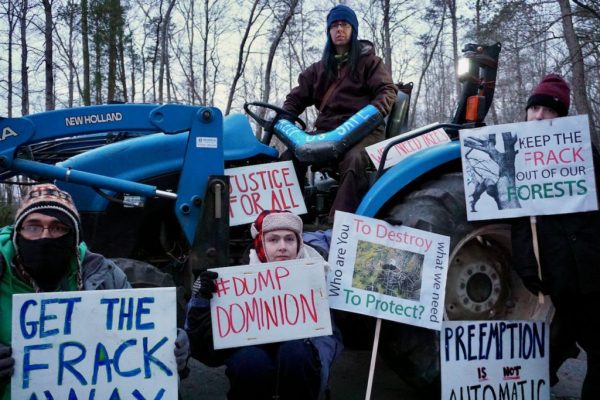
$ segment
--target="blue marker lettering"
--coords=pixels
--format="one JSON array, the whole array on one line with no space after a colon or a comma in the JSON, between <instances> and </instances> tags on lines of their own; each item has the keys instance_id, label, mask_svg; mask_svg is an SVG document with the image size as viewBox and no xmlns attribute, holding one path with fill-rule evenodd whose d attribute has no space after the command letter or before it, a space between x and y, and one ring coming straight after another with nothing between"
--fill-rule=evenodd
<instances>
[{"instance_id":1,"label":"blue marker lettering","mask_svg":"<svg viewBox=\"0 0 600 400\"><path fill-rule=\"evenodd\" d=\"M46 350L52 348L52 344L37 344L39 345L24 346L23 371L23 377L22 388L25 389L29 388L30 378L30 372L36 370L49 369L48 364L31 364L31 352L35 350Z\"/></svg>"},{"instance_id":2,"label":"blue marker lettering","mask_svg":"<svg viewBox=\"0 0 600 400\"><path fill-rule=\"evenodd\" d=\"M143 348L144 364L145 378L147 379L151 377L150 363L152 362L157 365L159 369L163 371L168 376L172 376L173 372L163 363L159 360L153 356L153 353L165 343L167 342L167 337L163 337L149 352L148 349L148 338L144 336L143 341Z\"/></svg>"},{"instance_id":3,"label":"blue marker lettering","mask_svg":"<svg viewBox=\"0 0 600 400\"><path fill-rule=\"evenodd\" d=\"M58 377L58 384L63 385L64 371L66 369L78 380L81 385L87 385L87 381L81 373L72 366L82 361L85 357L86 353L86 349L81 343L75 342L64 342L59 345L59 362L58 366L59 370ZM69 347L73 347L78 349L81 353L75 359L67 360L64 359L65 353L65 349Z\"/></svg>"},{"instance_id":4,"label":"blue marker lettering","mask_svg":"<svg viewBox=\"0 0 600 400\"><path fill-rule=\"evenodd\" d=\"M138 299L136 315L136 330L149 330L154 329L154 322L144 323L141 322L141 316L145 314L150 314L150 309L144 307L144 303L154 303L154 297L144 297Z\"/></svg>"}]
</instances>

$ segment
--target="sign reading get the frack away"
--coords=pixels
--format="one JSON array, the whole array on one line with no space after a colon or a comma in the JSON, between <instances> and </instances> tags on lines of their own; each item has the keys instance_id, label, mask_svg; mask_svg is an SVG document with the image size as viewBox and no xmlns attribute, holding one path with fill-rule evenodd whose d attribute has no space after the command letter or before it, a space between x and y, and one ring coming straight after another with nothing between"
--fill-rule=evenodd
<instances>
[{"instance_id":1,"label":"sign reading get the frack away","mask_svg":"<svg viewBox=\"0 0 600 400\"><path fill-rule=\"evenodd\" d=\"M225 174L230 176L230 225L233 226L253 222L263 210L287 210L296 214L303 214L307 212L300 186L291 160L281 162L226 169Z\"/></svg>"},{"instance_id":2,"label":"sign reading get the frack away","mask_svg":"<svg viewBox=\"0 0 600 400\"><path fill-rule=\"evenodd\" d=\"M328 274L329 297L331 308L349 311L436 330L441 329L448 263L449 237L404 226L393 226L383 221L348 213L336 211L329 256L330 270Z\"/></svg>"},{"instance_id":3,"label":"sign reading get the frack away","mask_svg":"<svg viewBox=\"0 0 600 400\"><path fill-rule=\"evenodd\" d=\"M327 299L324 267L325 263L322 259L301 259L295 260L234 267L219 268L215 294L211 300L211 314L214 345L216 349L259 344L328 335L332 334L331 319Z\"/></svg>"},{"instance_id":4,"label":"sign reading get the frack away","mask_svg":"<svg viewBox=\"0 0 600 400\"><path fill-rule=\"evenodd\" d=\"M13 296L12 321L12 351L16 362L11 384L12 399L67 399L71 400L148 399L177 399L177 368L174 353L176 333L176 303L175 288L140 289L22 294Z\"/></svg>"},{"instance_id":5,"label":"sign reading get the frack away","mask_svg":"<svg viewBox=\"0 0 600 400\"><path fill-rule=\"evenodd\" d=\"M460 130L461 147L468 220L478 220L540 215L561 214L594 210L598 209L592 152L587 115L576 116Z\"/></svg>"},{"instance_id":6,"label":"sign reading get the frack away","mask_svg":"<svg viewBox=\"0 0 600 400\"><path fill-rule=\"evenodd\" d=\"M464 400L468 399L491 400L505 399L516 400L546 400L550 398L549 370L549 329L543 321L444 321L441 336L441 352L442 400Z\"/></svg>"}]
</instances>

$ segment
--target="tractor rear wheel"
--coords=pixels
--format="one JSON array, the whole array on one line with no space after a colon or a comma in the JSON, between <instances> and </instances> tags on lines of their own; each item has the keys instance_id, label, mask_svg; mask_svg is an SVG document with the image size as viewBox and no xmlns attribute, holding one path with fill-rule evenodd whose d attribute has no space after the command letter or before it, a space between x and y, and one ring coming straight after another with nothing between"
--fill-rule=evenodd
<instances>
[{"instance_id":1,"label":"tractor rear wheel","mask_svg":"<svg viewBox=\"0 0 600 400\"><path fill-rule=\"evenodd\" d=\"M139 260L124 258L112 258L111 260L125 273L129 282L133 288L147 288L170 287L176 287L173 277L169 274L161 271L153 265ZM177 287L177 326L182 328L185 321L185 312L186 302L184 298L182 287Z\"/></svg>"},{"instance_id":2,"label":"tractor rear wheel","mask_svg":"<svg viewBox=\"0 0 600 400\"><path fill-rule=\"evenodd\" d=\"M450 237L450 252L445 297L444 320L528 319L547 319L551 305L539 306L536 298L527 291L511 267L510 225L496 221L468 222L466 216L466 208L462 173L449 173L426 183L417 190L404 197L401 202L390 209L384 217L402 221L404 225L445 235ZM429 395L439 397L439 382L440 372L439 351L440 345L438 332L422 328L386 321L382 328L380 354L390 367L398 373L403 380L415 387L430 391Z\"/></svg>"}]
</instances>

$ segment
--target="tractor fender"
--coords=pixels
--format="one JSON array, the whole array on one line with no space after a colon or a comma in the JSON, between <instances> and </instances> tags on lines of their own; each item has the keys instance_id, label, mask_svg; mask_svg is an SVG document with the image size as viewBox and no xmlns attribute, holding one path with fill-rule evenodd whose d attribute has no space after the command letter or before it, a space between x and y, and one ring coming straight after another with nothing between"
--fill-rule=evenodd
<instances>
[{"instance_id":1,"label":"tractor fender","mask_svg":"<svg viewBox=\"0 0 600 400\"><path fill-rule=\"evenodd\" d=\"M355 214L371 217L374 217L385 204L395 195L412 182L428 172L440 166L449 162L460 158L460 141L452 141L447 143L428 148L409 156L392 167L376 181L363 198Z\"/></svg>"}]
</instances>

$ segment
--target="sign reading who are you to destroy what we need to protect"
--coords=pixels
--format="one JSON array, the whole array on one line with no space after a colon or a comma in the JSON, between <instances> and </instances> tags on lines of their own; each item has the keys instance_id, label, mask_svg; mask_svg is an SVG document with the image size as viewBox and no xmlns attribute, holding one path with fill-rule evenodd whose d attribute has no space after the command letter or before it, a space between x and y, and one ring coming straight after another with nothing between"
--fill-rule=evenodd
<instances>
[{"instance_id":1,"label":"sign reading who are you to destroy what we need to protect","mask_svg":"<svg viewBox=\"0 0 600 400\"><path fill-rule=\"evenodd\" d=\"M214 348L218 349L259 344L328 335L332 333L331 319L327 297L325 275L325 263L323 259L311 258L277 262L265 263L242 266L217 268L219 276L216 281L216 292L210 303Z\"/></svg>"},{"instance_id":2,"label":"sign reading who are you to destroy what we need to protect","mask_svg":"<svg viewBox=\"0 0 600 400\"><path fill-rule=\"evenodd\" d=\"M12 320L12 349L15 360L14 374L11 381L11 398L33 400L51 399L86 400L146 399L165 400L177 398L177 368L174 353L176 333L176 301L175 288L153 288L149 289L110 290L21 294L13 295Z\"/></svg>"},{"instance_id":3,"label":"sign reading who are you to destroy what we need to protect","mask_svg":"<svg viewBox=\"0 0 600 400\"><path fill-rule=\"evenodd\" d=\"M485 127L460 131L461 147L468 220L479 220L525 216L559 214L594 210L598 209L588 119L587 115L576 116Z\"/></svg>"},{"instance_id":4,"label":"sign reading who are you to destroy what we need to protect","mask_svg":"<svg viewBox=\"0 0 600 400\"><path fill-rule=\"evenodd\" d=\"M449 237L404 226L393 226L380 220L338 211L335 215L329 258L330 269L328 275L329 300L331 308L343 310L432 329L440 330L443 317L446 277L448 269Z\"/></svg>"},{"instance_id":5,"label":"sign reading who are you to destroy what we need to protect","mask_svg":"<svg viewBox=\"0 0 600 400\"><path fill-rule=\"evenodd\" d=\"M550 396L549 371L549 327L542 321L444 321L441 335L441 352L442 400L548 400Z\"/></svg>"}]
</instances>

